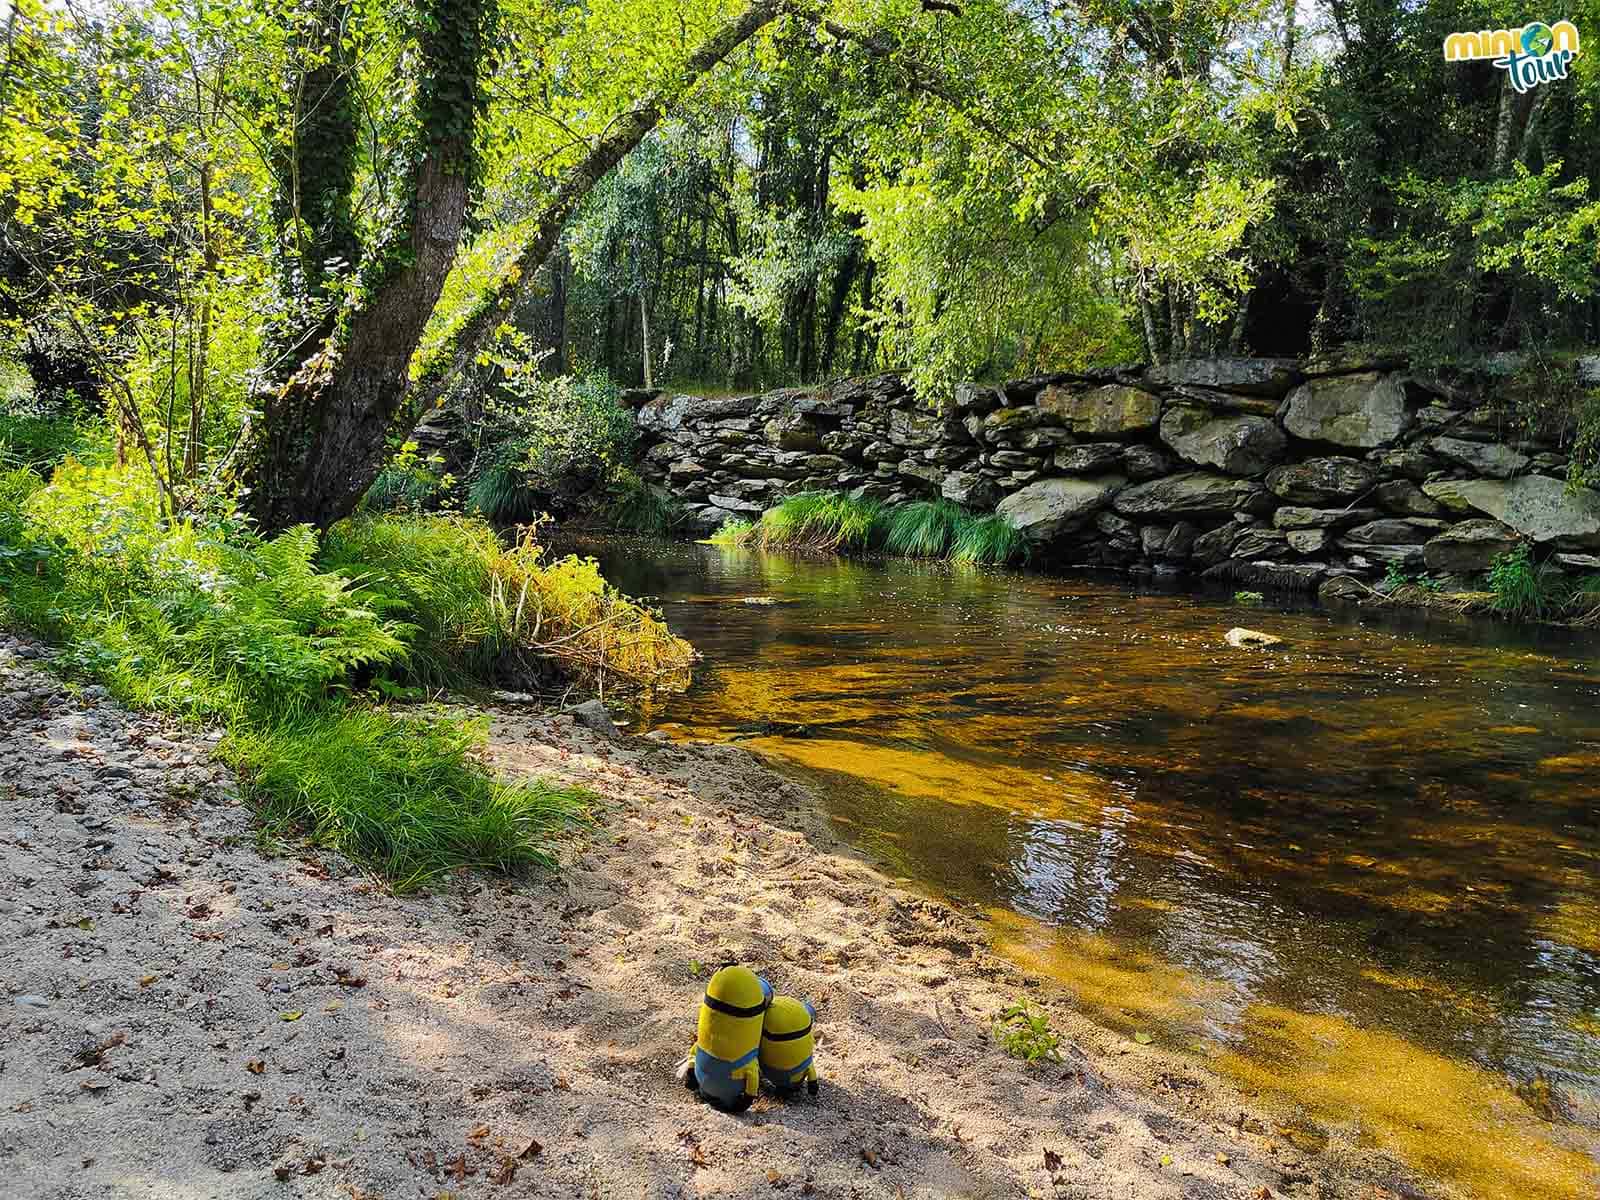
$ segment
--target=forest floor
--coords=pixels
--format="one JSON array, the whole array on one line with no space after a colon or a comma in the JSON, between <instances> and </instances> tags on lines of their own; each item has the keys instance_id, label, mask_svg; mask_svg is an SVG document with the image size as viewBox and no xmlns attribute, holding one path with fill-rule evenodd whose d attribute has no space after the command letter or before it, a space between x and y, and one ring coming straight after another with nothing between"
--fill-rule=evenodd
<instances>
[{"instance_id":1,"label":"forest floor","mask_svg":"<svg viewBox=\"0 0 1600 1200\"><path fill-rule=\"evenodd\" d=\"M39 666L37 645L0 636L0 1194L25 1200L492 1197L1184 1198L1386 1198L1427 1194L1385 1160L1339 1139L1309 1155L1275 1133L1273 1115L1186 1060L1095 1027L989 951L982 923L896 886L836 841L807 793L738 748L597 735L564 716L497 712L492 753L502 771L582 784L600 796L598 825L566 849L561 873L525 881L473 874L423 897L398 898L343 860L295 846L265 846L227 771L209 759L214 737L125 711L92 690L72 694ZM765 1096L741 1118L698 1103L673 1077L691 1038L705 966L739 958L817 1006L822 1095L785 1103ZM1025 992L1041 1001L1063 1039L1064 1062L1027 1066L1006 1056L988 1036L993 1014Z\"/></svg>"}]
</instances>

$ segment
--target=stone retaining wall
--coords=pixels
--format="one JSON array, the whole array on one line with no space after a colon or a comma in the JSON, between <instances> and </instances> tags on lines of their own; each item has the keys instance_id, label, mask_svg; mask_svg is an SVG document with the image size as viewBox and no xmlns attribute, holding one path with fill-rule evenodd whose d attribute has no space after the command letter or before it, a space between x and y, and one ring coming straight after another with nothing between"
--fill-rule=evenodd
<instances>
[{"instance_id":1,"label":"stone retaining wall","mask_svg":"<svg viewBox=\"0 0 1600 1200\"><path fill-rule=\"evenodd\" d=\"M1565 488L1566 459L1556 446L1513 436L1491 379L1446 380L1407 370L1403 362L1232 358L1041 376L996 386L961 384L939 412L917 401L894 374L728 399L636 393L644 476L685 502L697 527L710 530L730 517L750 518L797 491L834 490L894 502L942 496L976 511L1001 511L1035 543L1037 556L1053 564L1172 574L1195 573L1244 585L1313 588L1340 577L1380 578L1392 562L1408 573L1471 577L1526 537L1570 570L1600 570L1600 493Z\"/></svg>"}]
</instances>

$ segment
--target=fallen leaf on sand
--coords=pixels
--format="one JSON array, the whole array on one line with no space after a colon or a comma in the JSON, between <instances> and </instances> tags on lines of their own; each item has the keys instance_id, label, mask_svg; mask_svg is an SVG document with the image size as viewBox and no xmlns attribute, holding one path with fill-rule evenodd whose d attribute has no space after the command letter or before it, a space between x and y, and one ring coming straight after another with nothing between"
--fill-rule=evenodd
<instances>
[{"instance_id":1,"label":"fallen leaf on sand","mask_svg":"<svg viewBox=\"0 0 1600 1200\"><path fill-rule=\"evenodd\" d=\"M150 986L159 979L159 975L155 974L151 974L143 977L138 981L141 988L146 988Z\"/></svg>"},{"instance_id":2,"label":"fallen leaf on sand","mask_svg":"<svg viewBox=\"0 0 1600 1200\"><path fill-rule=\"evenodd\" d=\"M294 1022L300 1020L304 1015L303 1011L297 1010L281 1013L281 1019L286 1022Z\"/></svg>"},{"instance_id":3,"label":"fallen leaf on sand","mask_svg":"<svg viewBox=\"0 0 1600 1200\"><path fill-rule=\"evenodd\" d=\"M862 1160L868 1165L877 1168L879 1165L879 1157L875 1151L867 1148L862 1148L860 1152Z\"/></svg>"},{"instance_id":4,"label":"fallen leaf on sand","mask_svg":"<svg viewBox=\"0 0 1600 1200\"><path fill-rule=\"evenodd\" d=\"M1174 1160L1171 1155L1163 1155L1160 1160L1160 1164L1162 1167L1171 1166Z\"/></svg>"},{"instance_id":5,"label":"fallen leaf on sand","mask_svg":"<svg viewBox=\"0 0 1600 1200\"><path fill-rule=\"evenodd\" d=\"M490 1127L486 1124L480 1124L467 1134L467 1140L472 1141L480 1141L490 1134Z\"/></svg>"},{"instance_id":6,"label":"fallen leaf on sand","mask_svg":"<svg viewBox=\"0 0 1600 1200\"><path fill-rule=\"evenodd\" d=\"M454 1160L446 1164L446 1169L454 1178L457 1183L462 1182L470 1174L476 1174L476 1169L468 1166L464 1155L460 1155Z\"/></svg>"},{"instance_id":7,"label":"fallen leaf on sand","mask_svg":"<svg viewBox=\"0 0 1600 1200\"><path fill-rule=\"evenodd\" d=\"M97 1092L105 1090L109 1088L110 1084L104 1081L94 1080L90 1080L79 1084L82 1090L90 1092Z\"/></svg>"},{"instance_id":8,"label":"fallen leaf on sand","mask_svg":"<svg viewBox=\"0 0 1600 1200\"><path fill-rule=\"evenodd\" d=\"M273 1172L276 1179L281 1182L286 1181L293 1175L293 1168L287 1165L280 1165L273 1168Z\"/></svg>"},{"instance_id":9,"label":"fallen leaf on sand","mask_svg":"<svg viewBox=\"0 0 1600 1200\"><path fill-rule=\"evenodd\" d=\"M517 1169L516 1159L509 1157L502 1157L498 1166L489 1176L489 1181L495 1185L502 1186L508 1185L514 1181Z\"/></svg>"},{"instance_id":10,"label":"fallen leaf on sand","mask_svg":"<svg viewBox=\"0 0 1600 1200\"><path fill-rule=\"evenodd\" d=\"M1060 1155L1048 1148L1044 1150L1044 1164L1047 1171L1053 1173L1061 1169L1064 1164Z\"/></svg>"},{"instance_id":11,"label":"fallen leaf on sand","mask_svg":"<svg viewBox=\"0 0 1600 1200\"><path fill-rule=\"evenodd\" d=\"M543 1148L541 1144L535 1140L530 1139L529 1144L516 1156L522 1159L531 1159L540 1155Z\"/></svg>"},{"instance_id":12,"label":"fallen leaf on sand","mask_svg":"<svg viewBox=\"0 0 1600 1200\"><path fill-rule=\"evenodd\" d=\"M1134 1033L1133 1040L1137 1043L1143 1045L1150 1045L1153 1041L1153 1037L1149 1032L1140 1031Z\"/></svg>"},{"instance_id":13,"label":"fallen leaf on sand","mask_svg":"<svg viewBox=\"0 0 1600 1200\"><path fill-rule=\"evenodd\" d=\"M265 1063L261 1060L251 1060L245 1064L245 1069L252 1074L257 1075L263 1074L265 1070Z\"/></svg>"},{"instance_id":14,"label":"fallen leaf on sand","mask_svg":"<svg viewBox=\"0 0 1600 1200\"><path fill-rule=\"evenodd\" d=\"M307 1159L303 1165L300 1172L302 1175L309 1176L320 1173L326 1166L326 1161L321 1158L313 1157Z\"/></svg>"},{"instance_id":15,"label":"fallen leaf on sand","mask_svg":"<svg viewBox=\"0 0 1600 1200\"><path fill-rule=\"evenodd\" d=\"M1217 1152L1215 1156L1216 1161L1222 1165L1228 1165L1231 1161L1230 1156L1225 1153Z\"/></svg>"}]
</instances>

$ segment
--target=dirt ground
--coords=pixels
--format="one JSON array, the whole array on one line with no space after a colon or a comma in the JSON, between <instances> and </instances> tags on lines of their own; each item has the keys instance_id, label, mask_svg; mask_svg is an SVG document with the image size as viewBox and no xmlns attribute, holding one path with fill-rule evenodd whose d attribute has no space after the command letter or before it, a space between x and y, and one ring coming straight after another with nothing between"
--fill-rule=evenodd
<instances>
[{"instance_id":1,"label":"dirt ground","mask_svg":"<svg viewBox=\"0 0 1600 1200\"><path fill-rule=\"evenodd\" d=\"M1311 1156L1273 1134L1273 1118L1189 1062L1103 1031L989 951L981 923L897 887L834 840L807 793L740 749L596 735L564 716L497 713L492 756L502 771L581 783L601 796L598 828L569 849L559 875L518 882L477 874L425 898L396 898L338 857L283 847L267 858L227 771L209 761L212 736L126 712L92 690L72 696L36 664L38 647L0 636L0 1195L28 1200L489 1197L1187 1198L1442 1196L1340 1138ZM742 1118L697 1103L672 1075L691 1040L704 970L737 958L817 1006L822 1095L785 1103L765 1096ZM1026 1066L1004 1055L987 1035L992 1015L1019 993L1040 999L1065 1039L1063 1063Z\"/></svg>"}]
</instances>

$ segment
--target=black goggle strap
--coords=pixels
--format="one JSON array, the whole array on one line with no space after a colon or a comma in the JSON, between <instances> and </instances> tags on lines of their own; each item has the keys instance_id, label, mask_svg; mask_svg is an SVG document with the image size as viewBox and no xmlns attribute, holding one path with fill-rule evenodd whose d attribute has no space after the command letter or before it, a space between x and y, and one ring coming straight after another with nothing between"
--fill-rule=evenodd
<instances>
[{"instance_id":1,"label":"black goggle strap","mask_svg":"<svg viewBox=\"0 0 1600 1200\"><path fill-rule=\"evenodd\" d=\"M716 1012L735 1018L749 1018L762 1015L766 1011L771 999L765 996L759 1004L745 1007L738 1007L706 994L703 998L703 1003L709 1008Z\"/></svg>"},{"instance_id":2,"label":"black goggle strap","mask_svg":"<svg viewBox=\"0 0 1600 1200\"><path fill-rule=\"evenodd\" d=\"M793 1031L780 1033L770 1032L764 1033L765 1039L771 1041L785 1041L799 1039L811 1033L813 1028L813 1023L808 1022L804 1027Z\"/></svg>"}]
</instances>

